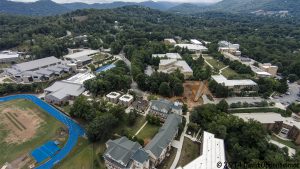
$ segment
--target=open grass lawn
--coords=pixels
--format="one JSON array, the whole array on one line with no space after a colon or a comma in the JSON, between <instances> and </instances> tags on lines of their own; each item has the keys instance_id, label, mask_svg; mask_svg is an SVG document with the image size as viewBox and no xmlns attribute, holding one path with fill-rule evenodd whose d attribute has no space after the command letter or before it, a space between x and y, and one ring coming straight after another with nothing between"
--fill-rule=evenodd
<instances>
[{"instance_id":1,"label":"open grass lawn","mask_svg":"<svg viewBox=\"0 0 300 169\"><path fill-rule=\"evenodd\" d=\"M44 121L36 131L35 135L30 139L24 142L15 143L11 143L5 142L5 139L11 131L7 131L6 127L0 120L0 150L1 154L0 159L0 167L6 162L10 162L21 156L31 152L32 150L45 143L46 141L58 139L58 135L57 131L64 126L64 125L51 116L49 115L40 108L31 102L26 100L21 99L7 102L0 103L0 113L2 113L4 109L10 108L14 110L13 114L18 114L18 111L24 110L31 110L40 118ZM64 140L68 138L63 138Z\"/></svg>"},{"instance_id":2,"label":"open grass lawn","mask_svg":"<svg viewBox=\"0 0 300 169\"><path fill-rule=\"evenodd\" d=\"M6 78L2 81L8 83L12 83L14 81L9 78Z\"/></svg>"},{"instance_id":3,"label":"open grass lawn","mask_svg":"<svg viewBox=\"0 0 300 169\"><path fill-rule=\"evenodd\" d=\"M115 132L119 134L120 135L122 135L122 131L125 130L129 134L133 136L143 125L146 121L145 117L141 115L138 115L138 116L134 125L132 126L130 126L128 125L126 120L124 120L122 124L117 128Z\"/></svg>"},{"instance_id":4,"label":"open grass lawn","mask_svg":"<svg viewBox=\"0 0 300 169\"><path fill-rule=\"evenodd\" d=\"M80 138L76 146L68 156L60 163L56 166L55 165L55 169L105 169L105 165L103 159L102 161L102 156L106 149L105 144L100 142L96 143L90 143L87 139L81 138Z\"/></svg>"},{"instance_id":5,"label":"open grass lawn","mask_svg":"<svg viewBox=\"0 0 300 169\"><path fill-rule=\"evenodd\" d=\"M178 167L180 166L184 166L198 157L199 157L200 153L200 145L198 143L194 143L193 141L188 138L185 138L183 144L182 150L181 152L180 159L177 165Z\"/></svg>"},{"instance_id":6,"label":"open grass lawn","mask_svg":"<svg viewBox=\"0 0 300 169\"><path fill-rule=\"evenodd\" d=\"M160 127L160 126L153 125L148 123L140 132L137 136L139 138L144 140L145 142L145 144L151 140L155 135L158 131Z\"/></svg>"},{"instance_id":7,"label":"open grass lawn","mask_svg":"<svg viewBox=\"0 0 300 169\"><path fill-rule=\"evenodd\" d=\"M170 169L171 166L175 158L177 150L176 148L172 148L169 152L169 154L168 152L169 156L165 158L162 162L158 167L158 169Z\"/></svg>"},{"instance_id":8,"label":"open grass lawn","mask_svg":"<svg viewBox=\"0 0 300 169\"><path fill-rule=\"evenodd\" d=\"M224 63L212 58L213 59L206 59L208 63L209 63L215 68L219 70L227 66L224 64Z\"/></svg>"},{"instance_id":9,"label":"open grass lawn","mask_svg":"<svg viewBox=\"0 0 300 169\"><path fill-rule=\"evenodd\" d=\"M223 70L222 71L222 75L226 77L226 78L237 77L241 75L239 74L230 68L229 67Z\"/></svg>"}]
</instances>

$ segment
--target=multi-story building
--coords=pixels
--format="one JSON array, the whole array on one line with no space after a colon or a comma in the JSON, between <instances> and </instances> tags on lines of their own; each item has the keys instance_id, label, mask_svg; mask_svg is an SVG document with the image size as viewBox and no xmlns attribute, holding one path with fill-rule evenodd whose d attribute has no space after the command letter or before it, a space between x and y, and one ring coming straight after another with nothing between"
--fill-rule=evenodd
<instances>
[{"instance_id":1,"label":"multi-story building","mask_svg":"<svg viewBox=\"0 0 300 169\"><path fill-rule=\"evenodd\" d=\"M179 125L182 121L182 117L176 114L170 114L165 122L159 131L149 143L144 148L149 155L150 159L150 166L154 167L158 165L165 159L166 155L170 150L171 149L172 141L174 140L178 133L178 127Z\"/></svg>"},{"instance_id":2,"label":"multi-story building","mask_svg":"<svg viewBox=\"0 0 300 169\"><path fill-rule=\"evenodd\" d=\"M174 39L170 38L166 39L164 39L164 43L170 45L175 45L176 43L176 41Z\"/></svg>"},{"instance_id":3,"label":"multi-story building","mask_svg":"<svg viewBox=\"0 0 300 169\"><path fill-rule=\"evenodd\" d=\"M79 50L77 52L77 50L73 53L68 54L68 55L63 56L65 59L70 61L74 63L79 67L81 67L88 64L92 62L92 57L100 52L97 50L81 49Z\"/></svg>"},{"instance_id":4,"label":"multi-story building","mask_svg":"<svg viewBox=\"0 0 300 169\"><path fill-rule=\"evenodd\" d=\"M239 80L229 80L222 75L214 75L212 76L211 76L213 80L219 84L223 85L224 86L228 87L228 89L233 89L231 90L235 93L239 93L244 90L244 91L253 92L258 90L258 88L257 84L253 81L249 79Z\"/></svg>"},{"instance_id":5,"label":"multi-story building","mask_svg":"<svg viewBox=\"0 0 300 169\"><path fill-rule=\"evenodd\" d=\"M270 75L271 73L271 76L275 77L277 75L278 67L278 66L273 65L270 63L263 63L265 64L261 64L260 63L259 68L269 73Z\"/></svg>"},{"instance_id":6,"label":"multi-story building","mask_svg":"<svg viewBox=\"0 0 300 169\"><path fill-rule=\"evenodd\" d=\"M126 94L122 96L119 98L119 104L123 105L123 106L127 107L134 101L134 97L133 96L129 94Z\"/></svg>"},{"instance_id":7,"label":"multi-story building","mask_svg":"<svg viewBox=\"0 0 300 169\"><path fill-rule=\"evenodd\" d=\"M215 138L215 135L211 133L204 131L201 143L202 143L200 148L201 154L200 156L191 162L186 165L182 167L178 167L177 169L224 169L228 167L229 166L225 166L225 161L226 163L225 156L225 151L224 140L222 139Z\"/></svg>"},{"instance_id":8,"label":"multi-story building","mask_svg":"<svg viewBox=\"0 0 300 169\"><path fill-rule=\"evenodd\" d=\"M276 113L238 113L234 115L246 121L248 121L251 119L255 120L263 124L266 129L275 133L276 135L285 139L290 139L294 141L297 145L300 145L300 122L296 119L298 119L297 115L293 114L292 117L282 117L280 114Z\"/></svg>"},{"instance_id":9,"label":"multi-story building","mask_svg":"<svg viewBox=\"0 0 300 169\"><path fill-rule=\"evenodd\" d=\"M168 59L161 59L160 62L158 71L161 72L168 73L172 73L177 70L178 70L184 75L185 79L189 78L189 77L193 76L193 71L190 67L184 60Z\"/></svg>"},{"instance_id":10,"label":"multi-story building","mask_svg":"<svg viewBox=\"0 0 300 169\"><path fill-rule=\"evenodd\" d=\"M119 99L121 96L121 94L117 92L112 92L106 95L107 100L113 103L118 103Z\"/></svg>"},{"instance_id":11,"label":"multi-story building","mask_svg":"<svg viewBox=\"0 0 300 169\"><path fill-rule=\"evenodd\" d=\"M163 122L169 115L170 114L175 113L181 115L182 113L182 104L178 102L176 102L174 103L164 99L160 99L162 100L152 100L151 103L149 113L151 115L159 117Z\"/></svg>"},{"instance_id":12,"label":"multi-story building","mask_svg":"<svg viewBox=\"0 0 300 169\"><path fill-rule=\"evenodd\" d=\"M149 169L149 156L148 154L142 147L139 143L131 141L126 137L121 137L121 138L114 140L110 140L106 142L106 146L107 150L105 152L103 156L104 158L106 167L109 169Z\"/></svg>"}]
</instances>

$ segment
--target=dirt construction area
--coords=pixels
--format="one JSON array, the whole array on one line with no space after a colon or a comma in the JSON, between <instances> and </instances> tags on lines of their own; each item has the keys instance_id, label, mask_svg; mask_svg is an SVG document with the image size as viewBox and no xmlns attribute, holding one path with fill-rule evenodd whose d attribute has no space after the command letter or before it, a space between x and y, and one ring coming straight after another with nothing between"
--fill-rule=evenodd
<instances>
[{"instance_id":1,"label":"dirt construction area","mask_svg":"<svg viewBox=\"0 0 300 169\"><path fill-rule=\"evenodd\" d=\"M211 95L211 93L208 88L208 82L206 81L186 81L184 84L183 82L184 92L182 97L173 97L171 100L173 101L178 100L188 105L188 107L192 109L194 107L196 107L203 104L203 101L202 96L205 95Z\"/></svg>"},{"instance_id":2,"label":"dirt construction area","mask_svg":"<svg viewBox=\"0 0 300 169\"><path fill-rule=\"evenodd\" d=\"M27 166L35 162L33 160L30 156L30 152L47 141L52 140L59 140L64 142L64 138L60 138L58 133L64 125L45 112L40 108L33 103L29 101L22 99L12 101L4 102L0 102L0 151L2 155L0 157L0 168L6 164L7 164L8 168L27 168Z\"/></svg>"}]
</instances>

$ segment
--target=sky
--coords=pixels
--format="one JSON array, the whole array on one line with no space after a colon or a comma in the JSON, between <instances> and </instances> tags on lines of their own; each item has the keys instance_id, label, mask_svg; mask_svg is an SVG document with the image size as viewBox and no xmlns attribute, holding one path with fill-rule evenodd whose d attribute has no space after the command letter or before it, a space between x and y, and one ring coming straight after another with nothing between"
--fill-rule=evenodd
<instances>
[{"instance_id":1,"label":"sky","mask_svg":"<svg viewBox=\"0 0 300 169\"><path fill-rule=\"evenodd\" d=\"M59 3L68 3L75 2L92 3L107 3L115 1L122 1L133 2L137 2L148 1L146 0L51 0L56 2ZM188 3L186 2L193 3L212 3L217 2L222 0L154 0L157 1L161 1L178 2L183 2ZM38 1L36 0L11 0L14 1L25 2L29 2Z\"/></svg>"}]
</instances>

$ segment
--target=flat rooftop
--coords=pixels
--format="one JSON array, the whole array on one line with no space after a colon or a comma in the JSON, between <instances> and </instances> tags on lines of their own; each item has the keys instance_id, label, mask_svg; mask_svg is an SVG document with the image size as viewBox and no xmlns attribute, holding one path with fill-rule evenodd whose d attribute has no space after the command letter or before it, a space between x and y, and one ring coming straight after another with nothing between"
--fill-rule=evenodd
<instances>
[{"instance_id":1,"label":"flat rooftop","mask_svg":"<svg viewBox=\"0 0 300 169\"><path fill-rule=\"evenodd\" d=\"M182 59L181 55L178 53L168 53L164 54L152 54L152 57L156 57L163 58L165 57L169 59Z\"/></svg>"},{"instance_id":2,"label":"flat rooftop","mask_svg":"<svg viewBox=\"0 0 300 169\"><path fill-rule=\"evenodd\" d=\"M191 39L190 42L197 45L202 45L202 43L196 39Z\"/></svg>"},{"instance_id":3,"label":"flat rooftop","mask_svg":"<svg viewBox=\"0 0 300 169\"><path fill-rule=\"evenodd\" d=\"M220 169L221 167L217 167L218 162L220 162L224 165L222 167L224 167L225 157L225 153L224 140L216 138L215 138L214 134L204 131L203 135L202 148L202 155L197 158L182 168L183 169Z\"/></svg>"},{"instance_id":4,"label":"flat rooftop","mask_svg":"<svg viewBox=\"0 0 300 169\"><path fill-rule=\"evenodd\" d=\"M85 73L79 73L73 76L66 80L65 81L78 84L82 84L86 81L96 77L94 74L87 72Z\"/></svg>"},{"instance_id":5,"label":"flat rooftop","mask_svg":"<svg viewBox=\"0 0 300 169\"><path fill-rule=\"evenodd\" d=\"M127 102L132 100L133 98L133 96L128 94L126 94L122 96L119 98L119 100Z\"/></svg>"},{"instance_id":6,"label":"flat rooftop","mask_svg":"<svg viewBox=\"0 0 300 169\"><path fill-rule=\"evenodd\" d=\"M271 124L276 122L277 121L281 121L285 124L286 124L290 126L296 126L299 130L300 128L300 122L295 121L293 118L294 117L283 117L278 113L269 112L267 113L236 113L232 115L239 117L245 121L249 121L251 119L255 120L263 124Z\"/></svg>"},{"instance_id":7,"label":"flat rooftop","mask_svg":"<svg viewBox=\"0 0 300 169\"><path fill-rule=\"evenodd\" d=\"M95 54L100 52L98 50L94 50L86 49L85 50L78 52L70 54L64 56L64 58L73 59L78 59L83 57L86 56L94 55Z\"/></svg>"},{"instance_id":8,"label":"flat rooftop","mask_svg":"<svg viewBox=\"0 0 300 169\"><path fill-rule=\"evenodd\" d=\"M108 94L107 93L106 97L111 98L118 98L121 94L116 92L112 92Z\"/></svg>"},{"instance_id":9,"label":"flat rooftop","mask_svg":"<svg viewBox=\"0 0 300 169\"><path fill-rule=\"evenodd\" d=\"M16 52L7 51L4 51L0 52L0 60L3 59L9 59L18 58L19 56L20 55Z\"/></svg>"},{"instance_id":10,"label":"flat rooftop","mask_svg":"<svg viewBox=\"0 0 300 169\"><path fill-rule=\"evenodd\" d=\"M239 80L229 80L222 75L214 75L210 76L218 83L220 84L224 84L224 85L229 87L240 86L253 86L258 85L255 82L249 79Z\"/></svg>"},{"instance_id":11,"label":"flat rooftop","mask_svg":"<svg viewBox=\"0 0 300 169\"><path fill-rule=\"evenodd\" d=\"M186 48L190 50L204 51L208 50L205 46L193 44L176 44L175 46L181 47L182 48Z\"/></svg>"}]
</instances>

